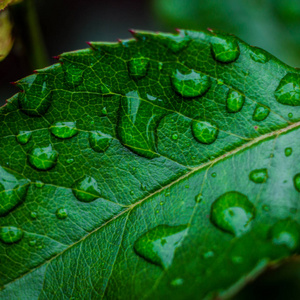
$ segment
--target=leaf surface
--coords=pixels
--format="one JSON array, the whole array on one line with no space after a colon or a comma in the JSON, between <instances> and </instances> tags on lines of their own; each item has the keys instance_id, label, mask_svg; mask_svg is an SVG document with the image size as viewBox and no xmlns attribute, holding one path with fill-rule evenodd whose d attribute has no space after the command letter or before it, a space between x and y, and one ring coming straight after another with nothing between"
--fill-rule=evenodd
<instances>
[{"instance_id":1,"label":"leaf surface","mask_svg":"<svg viewBox=\"0 0 300 300\"><path fill-rule=\"evenodd\" d=\"M91 42L91 48L63 54L59 57L59 62L17 82L22 91L10 99L0 112L0 274L0 299L163 299L169 296L175 299L229 297L268 266L299 252L300 239L298 203L300 187L299 162L300 75L298 70L287 66L263 50L250 46L233 36L211 32L180 31L176 34L133 32L135 39L111 43Z\"/></svg>"}]
</instances>

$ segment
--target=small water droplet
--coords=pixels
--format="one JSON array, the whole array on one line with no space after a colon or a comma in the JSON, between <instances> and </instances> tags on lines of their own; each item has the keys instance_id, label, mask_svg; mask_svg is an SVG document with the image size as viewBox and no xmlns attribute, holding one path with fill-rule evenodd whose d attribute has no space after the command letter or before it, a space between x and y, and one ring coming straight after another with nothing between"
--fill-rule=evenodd
<instances>
[{"instance_id":1,"label":"small water droplet","mask_svg":"<svg viewBox=\"0 0 300 300\"><path fill-rule=\"evenodd\" d=\"M240 264L244 261L243 257L239 256L233 256L232 255L231 260L234 264Z\"/></svg>"},{"instance_id":2,"label":"small water droplet","mask_svg":"<svg viewBox=\"0 0 300 300\"><path fill-rule=\"evenodd\" d=\"M293 118L293 113L288 113L288 116L290 119Z\"/></svg>"},{"instance_id":3,"label":"small water droplet","mask_svg":"<svg viewBox=\"0 0 300 300\"><path fill-rule=\"evenodd\" d=\"M59 208L56 212L56 217L59 219L66 219L68 215L67 212L68 211L64 208Z\"/></svg>"},{"instance_id":4,"label":"small water droplet","mask_svg":"<svg viewBox=\"0 0 300 300\"><path fill-rule=\"evenodd\" d=\"M73 137L78 133L78 131L76 127L76 122L67 122L63 121L65 122L57 122L50 126L50 132L55 136L62 139L65 139Z\"/></svg>"},{"instance_id":5,"label":"small water droplet","mask_svg":"<svg viewBox=\"0 0 300 300\"><path fill-rule=\"evenodd\" d=\"M189 185L185 185L185 188L189 188Z\"/></svg>"},{"instance_id":6,"label":"small water droplet","mask_svg":"<svg viewBox=\"0 0 300 300\"><path fill-rule=\"evenodd\" d=\"M149 59L147 58L141 57L139 58L134 58L129 61L128 66L129 73L132 78L136 80L137 80L145 76L146 76L149 65Z\"/></svg>"},{"instance_id":7,"label":"small water droplet","mask_svg":"<svg viewBox=\"0 0 300 300\"><path fill-rule=\"evenodd\" d=\"M32 219L36 219L37 217L37 212L33 211L30 213L30 216Z\"/></svg>"},{"instance_id":8,"label":"small water droplet","mask_svg":"<svg viewBox=\"0 0 300 300\"><path fill-rule=\"evenodd\" d=\"M8 171L0 166L0 217L6 214L17 206L25 200L26 195L30 182L29 180L22 177L18 174L12 171Z\"/></svg>"},{"instance_id":9,"label":"small water droplet","mask_svg":"<svg viewBox=\"0 0 300 300\"><path fill-rule=\"evenodd\" d=\"M267 212L270 211L270 207L268 205L264 204L262 207L263 210Z\"/></svg>"},{"instance_id":10,"label":"small water droplet","mask_svg":"<svg viewBox=\"0 0 300 300\"><path fill-rule=\"evenodd\" d=\"M251 171L249 175L250 180L254 182L255 183L265 183L268 178L268 174L267 169L258 169Z\"/></svg>"},{"instance_id":11,"label":"small water droplet","mask_svg":"<svg viewBox=\"0 0 300 300\"><path fill-rule=\"evenodd\" d=\"M234 90L229 90L228 94L227 95L226 103L227 111L231 113L235 113L240 111L241 110L243 106L245 101L245 97L240 93Z\"/></svg>"},{"instance_id":12,"label":"small water droplet","mask_svg":"<svg viewBox=\"0 0 300 300\"><path fill-rule=\"evenodd\" d=\"M37 248L40 250L44 248L44 246L43 245L39 245Z\"/></svg>"},{"instance_id":13,"label":"small water droplet","mask_svg":"<svg viewBox=\"0 0 300 300\"><path fill-rule=\"evenodd\" d=\"M154 211L158 214L159 212L159 210Z\"/></svg>"},{"instance_id":14,"label":"small water droplet","mask_svg":"<svg viewBox=\"0 0 300 300\"><path fill-rule=\"evenodd\" d=\"M29 246L34 247L36 245L37 241L35 240L31 240L28 242Z\"/></svg>"},{"instance_id":15,"label":"small water droplet","mask_svg":"<svg viewBox=\"0 0 300 300\"><path fill-rule=\"evenodd\" d=\"M74 162L74 159L72 158L68 158L66 161L67 164L70 164Z\"/></svg>"},{"instance_id":16,"label":"small water droplet","mask_svg":"<svg viewBox=\"0 0 300 300\"><path fill-rule=\"evenodd\" d=\"M138 238L134 244L134 249L136 253L148 261L152 263L160 266L165 269L171 266L175 252L176 248L179 247L187 229L187 225L173 226L163 225L159 225L144 234Z\"/></svg>"},{"instance_id":17,"label":"small water droplet","mask_svg":"<svg viewBox=\"0 0 300 300\"><path fill-rule=\"evenodd\" d=\"M291 155L292 153L292 148L291 147L287 147L286 149L285 147L285 156L287 157Z\"/></svg>"},{"instance_id":18,"label":"small water droplet","mask_svg":"<svg viewBox=\"0 0 300 300\"><path fill-rule=\"evenodd\" d=\"M165 204L164 203L162 200L160 203L161 206Z\"/></svg>"},{"instance_id":19,"label":"small water droplet","mask_svg":"<svg viewBox=\"0 0 300 300\"><path fill-rule=\"evenodd\" d=\"M192 156L191 159L194 160L196 159L196 156Z\"/></svg>"},{"instance_id":20,"label":"small water droplet","mask_svg":"<svg viewBox=\"0 0 300 300\"><path fill-rule=\"evenodd\" d=\"M90 132L89 137L89 141L91 148L95 151L99 153L103 152L108 148L110 144L112 139L111 136L105 134L99 131L95 132Z\"/></svg>"},{"instance_id":21,"label":"small water droplet","mask_svg":"<svg viewBox=\"0 0 300 300\"><path fill-rule=\"evenodd\" d=\"M0 240L3 242L8 244L15 243L21 240L23 236L23 230L13 226L3 226L5 227L0 227Z\"/></svg>"},{"instance_id":22,"label":"small water droplet","mask_svg":"<svg viewBox=\"0 0 300 300\"><path fill-rule=\"evenodd\" d=\"M299 173L295 175L293 179L295 189L299 192L300 192L300 173Z\"/></svg>"},{"instance_id":23,"label":"small water droplet","mask_svg":"<svg viewBox=\"0 0 300 300\"><path fill-rule=\"evenodd\" d=\"M232 192L228 192L222 195L212 204L211 213L211 221L220 229L233 234L239 236L250 229L250 225L255 216L255 208L245 195L238 192Z\"/></svg>"},{"instance_id":24,"label":"small water droplet","mask_svg":"<svg viewBox=\"0 0 300 300\"><path fill-rule=\"evenodd\" d=\"M265 63L266 63L270 60L270 56L263 50L259 48L255 47L251 47L250 57L256 62L264 64Z\"/></svg>"},{"instance_id":25,"label":"small water droplet","mask_svg":"<svg viewBox=\"0 0 300 300\"><path fill-rule=\"evenodd\" d=\"M165 194L166 197L170 196L170 191L166 191Z\"/></svg>"},{"instance_id":26,"label":"small water droplet","mask_svg":"<svg viewBox=\"0 0 300 300\"><path fill-rule=\"evenodd\" d=\"M290 73L286 75L285 75L281 81L280 82L275 92L275 97L278 102L285 105L295 106L299 106L300 104L300 77L298 74Z\"/></svg>"},{"instance_id":27,"label":"small water droplet","mask_svg":"<svg viewBox=\"0 0 300 300\"><path fill-rule=\"evenodd\" d=\"M16 138L19 143L23 145L29 142L30 139L32 135L32 132L30 131L19 131L18 136L17 134Z\"/></svg>"},{"instance_id":28,"label":"small water droplet","mask_svg":"<svg viewBox=\"0 0 300 300\"><path fill-rule=\"evenodd\" d=\"M134 195L134 191L132 189L130 192L130 195Z\"/></svg>"},{"instance_id":29,"label":"small water droplet","mask_svg":"<svg viewBox=\"0 0 300 300\"><path fill-rule=\"evenodd\" d=\"M210 175L214 178L217 176L216 172L214 172Z\"/></svg>"},{"instance_id":30,"label":"small water droplet","mask_svg":"<svg viewBox=\"0 0 300 300\"><path fill-rule=\"evenodd\" d=\"M147 186L143 184L141 184L141 188L144 192L145 191L147 190Z\"/></svg>"},{"instance_id":31,"label":"small water droplet","mask_svg":"<svg viewBox=\"0 0 300 300\"><path fill-rule=\"evenodd\" d=\"M276 223L275 224L270 230L269 233L269 237L272 241L273 244L278 245L282 245L293 251L299 249L300 241L300 229L299 224L294 221L291 219L284 219L286 220L281 220Z\"/></svg>"},{"instance_id":32,"label":"small water droplet","mask_svg":"<svg viewBox=\"0 0 300 300\"><path fill-rule=\"evenodd\" d=\"M172 136L173 141L174 140L177 140L178 138L178 134L174 133Z\"/></svg>"},{"instance_id":33,"label":"small water droplet","mask_svg":"<svg viewBox=\"0 0 300 300\"><path fill-rule=\"evenodd\" d=\"M199 72L190 69L188 73L182 73L178 70L176 70L176 71L171 78L172 85L175 91L181 95L181 96L189 98L192 97L201 96L205 94L211 86L211 82L210 77Z\"/></svg>"},{"instance_id":34,"label":"small water droplet","mask_svg":"<svg viewBox=\"0 0 300 300\"><path fill-rule=\"evenodd\" d=\"M203 199L203 195L200 193L195 197L195 201L198 203L200 203Z\"/></svg>"},{"instance_id":35,"label":"small water droplet","mask_svg":"<svg viewBox=\"0 0 300 300\"><path fill-rule=\"evenodd\" d=\"M34 183L37 188L43 188L45 184L45 183L41 181L37 181Z\"/></svg>"},{"instance_id":36,"label":"small water droplet","mask_svg":"<svg viewBox=\"0 0 300 300\"><path fill-rule=\"evenodd\" d=\"M48 145L50 146L43 147L39 147L33 148L29 154L29 162L31 166L39 170L44 170L42 171L48 170L54 167L56 164L58 156L58 152L53 149L51 144Z\"/></svg>"},{"instance_id":37,"label":"small water droplet","mask_svg":"<svg viewBox=\"0 0 300 300\"><path fill-rule=\"evenodd\" d=\"M103 115L107 115L108 112L107 111L106 107L103 107L102 112Z\"/></svg>"},{"instance_id":38,"label":"small water droplet","mask_svg":"<svg viewBox=\"0 0 300 300\"><path fill-rule=\"evenodd\" d=\"M237 41L233 38L220 35L218 36L213 36L211 40L212 51L214 59L216 60L223 63L227 63L234 62L239 57L240 53L239 47Z\"/></svg>"},{"instance_id":39,"label":"small water droplet","mask_svg":"<svg viewBox=\"0 0 300 300\"><path fill-rule=\"evenodd\" d=\"M255 121L261 121L265 120L268 116L270 112L269 108L266 107L259 104L257 104L253 114L252 119Z\"/></svg>"},{"instance_id":40,"label":"small water droplet","mask_svg":"<svg viewBox=\"0 0 300 300\"><path fill-rule=\"evenodd\" d=\"M210 144L214 142L217 138L219 131L216 124L212 123L213 122L201 121L195 118L192 123L192 131L195 138L195 139L201 143L206 144Z\"/></svg>"},{"instance_id":41,"label":"small water droplet","mask_svg":"<svg viewBox=\"0 0 300 300\"><path fill-rule=\"evenodd\" d=\"M173 286L181 286L184 282L185 281L181 278L177 278L173 280L172 279L171 284Z\"/></svg>"},{"instance_id":42,"label":"small water droplet","mask_svg":"<svg viewBox=\"0 0 300 300\"><path fill-rule=\"evenodd\" d=\"M97 183L95 179L89 176L85 176L76 181L72 188L73 193L78 200L84 202L90 202L100 197L100 190Z\"/></svg>"},{"instance_id":43,"label":"small water droplet","mask_svg":"<svg viewBox=\"0 0 300 300\"><path fill-rule=\"evenodd\" d=\"M213 251L209 251L203 254L203 258L208 259L208 258L212 258L214 256L214 252Z\"/></svg>"}]
</instances>

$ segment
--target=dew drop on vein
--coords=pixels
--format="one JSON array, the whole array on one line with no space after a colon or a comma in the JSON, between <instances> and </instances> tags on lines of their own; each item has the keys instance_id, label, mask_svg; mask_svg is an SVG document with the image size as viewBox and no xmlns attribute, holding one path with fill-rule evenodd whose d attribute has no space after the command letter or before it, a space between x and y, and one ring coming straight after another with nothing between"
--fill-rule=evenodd
<instances>
[{"instance_id":1,"label":"dew drop on vein","mask_svg":"<svg viewBox=\"0 0 300 300\"><path fill-rule=\"evenodd\" d=\"M251 171L249 175L250 180L254 182L255 183L262 183L266 182L268 178L268 174L267 169L257 169L252 171Z\"/></svg>"},{"instance_id":2,"label":"dew drop on vein","mask_svg":"<svg viewBox=\"0 0 300 300\"><path fill-rule=\"evenodd\" d=\"M259 122L265 120L268 116L270 112L270 109L268 107L257 104L253 113L252 118L254 121L258 121Z\"/></svg>"},{"instance_id":3,"label":"dew drop on vein","mask_svg":"<svg viewBox=\"0 0 300 300\"><path fill-rule=\"evenodd\" d=\"M93 201L101 196L100 194L100 190L98 186L97 181L92 177L88 176L84 176L75 182L73 186L72 185L72 190L75 197L80 201L85 202L89 202Z\"/></svg>"},{"instance_id":4,"label":"dew drop on vein","mask_svg":"<svg viewBox=\"0 0 300 300\"><path fill-rule=\"evenodd\" d=\"M67 210L66 208L59 208L58 210L57 208L56 215L57 218L63 220L61 219L66 219L68 215Z\"/></svg>"},{"instance_id":5,"label":"dew drop on vein","mask_svg":"<svg viewBox=\"0 0 300 300\"><path fill-rule=\"evenodd\" d=\"M21 130L16 137L16 138L18 142L19 143L23 145L27 144L31 138L32 134L32 132L30 131L25 131Z\"/></svg>"},{"instance_id":6,"label":"dew drop on vein","mask_svg":"<svg viewBox=\"0 0 300 300\"><path fill-rule=\"evenodd\" d=\"M227 111L231 113L235 113L240 111L242 108L245 102L245 96L244 96L240 93L234 90L229 90L228 95L227 93L226 103Z\"/></svg>"},{"instance_id":7,"label":"dew drop on vein","mask_svg":"<svg viewBox=\"0 0 300 300\"><path fill-rule=\"evenodd\" d=\"M275 97L278 102L285 105L294 106L299 106L300 104L300 75L298 74L293 73L289 73L283 77L278 86L275 92Z\"/></svg>"},{"instance_id":8,"label":"dew drop on vein","mask_svg":"<svg viewBox=\"0 0 300 300\"><path fill-rule=\"evenodd\" d=\"M243 193L232 191L226 193L222 195L213 202L211 209L211 219L212 223L222 230L230 233L236 236L240 236L241 235L249 230L251 226L251 222L255 216L256 210L254 206Z\"/></svg>"},{"instance_id":9,"label":"dew drop on vein","mask_svg":"<svg viewBox=\"0 0 300 300\"><path fill-rule=\"evenodd\" d=\"M130 76L135 80L137 80L143 78L147 73L149 65L149 60L148 58L140 57L139 58L135 58L131 59L128 63L128 68Z\"/></svg>"},{"instance_id":10,"label":"dew drop on vein","mask_svg":"<svg viewBox=\"0 0 300 300\"><path fill-rule=\"evenodd\" d=\"M198 118L197 118L192 121L192 132L194 136L197 141L203 144L212 144L217 138L219 131L216 124L212 122L204 121L203 121Z\"/></svg>"},{"instance_id":11,"label":"dew drop on vein","mask_svg":"<svg viewBox=\"0 0 300 300\"><path fill-rule=\"evenodd\" d=\"M293 179L295 189L299 192L300 192L300 173L299 173L295 175Z\"/></svg>"},{"instance_id":12,"label":"dew drop on vein","mask_svg":"<svg viewBox=\"0 0 300 300\"><path fill-rule=\"evenodd\" d=\"M285 156L288 157L292 154L292 148L291 147L287 147L286 149L285 147Z\"/></svg>"},{"instance_id":13,"label":"dew drop on vein","mask_svg":"<svg viewBox=\"0 0 300 300\"><path fill-rule=\"evenodd\" d=\"M89 132L89 143L92 149L96 152L100 153L105 151L109 146L111 142L112 138L112 137L103 133L99 131Z\"/></svg>"},{"instance_id":14,"label":"dew drop on vein","mask_svg":"<svg viewBox=\"0 0 300 300\"><path fill-rule=\"evenodd\" d=\"M134 249L137 254L142 257L146 260L165 269L170 267L174 258L175 250L179 247L187 229L187 225L173 226L163 225L159 225L152 229L141 236L135 241L134 245Z\"/></svg>"},{"instance_id":15,"label":"dew drop on vein","mask_svg":"<svg viewBox=\"0 0 300 300\"><path fill-rule=\"evenodd\" d=\"M29 162L31 166L39 170L45 171L50 169L54 167L56 165L58 156L58 151L54 150L51 144L47 145L49 146L41 147L36 147L32 149L29 153Z\"/></svg>"},{"instance_id":16,"label":"dew drop on vein","mask_svg":"<svg viewBox=\"0 0 300 300\"><path fill-rule=\"evenodd\" d=\"M78 129L76 127L76 122L71 122L65 121L63 122L56 122L50 126L50 132L55 136L62 139L67 139L73 137L78 133Z\"/></svg>"}]
</instances>

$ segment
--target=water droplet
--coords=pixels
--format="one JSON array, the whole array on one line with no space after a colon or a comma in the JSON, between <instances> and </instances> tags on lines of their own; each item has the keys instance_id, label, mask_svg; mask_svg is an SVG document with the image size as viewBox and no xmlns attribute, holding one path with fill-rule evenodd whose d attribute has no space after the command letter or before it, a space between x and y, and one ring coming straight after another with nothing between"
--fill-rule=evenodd
<instances>
[{"instance_id":1,"label":"water droplet","mask_svg":"<svg viewBox=\"0 0 300 300\"><path fill-rule=\"evenodd\" d=\"M160 203L161 206L165 204L164 203L162 200Z\"/></svg>"},{"instance_id":2,"label":"water droplet","mask_svg":"<svg viewBox=\"0 0 300 300\"><path fill-rule=\"evenodd\" d=\"M45 183L41 181L37 181L34 183L37 188L41 188L44 187Z\"/></svg>"},{"instance_id":3,"label":"water droplet","mask_svg":"<svg viewBox=\"0 0 300 300\"><path fill-rule=\"evenodd\" d=\"M185 188L189 188L189 185L185 185Z\"/></svg>"},{"instance_id":4,"label":"water droplet","mask_svg":"<svg viewBox=\"0 0 300 300\"><path fill-rule=\"evenodd\" d=\"M203 258L207 259L213 257L214 256L214 252L213 251L209 251L203 254Z\"/></svg>"},{"instance_id":5,"label":"water droplet","mask_svg":"<svg viewBox=\"0 0 300 300\"><path fill-rule=\"evenodd\" d=\"M240 264L244 261L243 257L239 256L233 256L232 255L231 260L234 264Z\"/></svg>"},{"instance_id":6,"label":"water droplet","mask_svg":"<svg viewBox=\"0 0 300 300\"><path fill-rule=\"evenodd\" d=\"M165 194L166 197L170 196L170 191L166 191Z\"/></svg>"},{"instance_id":7,"label":"water droplet","mask_svg":"<svg viewBox=\"0 0 300 300\"><path fill-rule=\"evenodd\" d=\"M89 176L84 176L84 177L76 181L74 185L72 187L73 193L78 200L84 202L90 202L100 197L100 190L97 183L95 179Z\"/></svg>"},{"instance_id":8,"label":"water droplet","mask_svg":"<svg viewBox=\"0 0 300 300\"><path fill-rule=\"evenodd\" d=\"M214 178L217 176L216 172L214 172L210 175Z\"/></svg>"},{"instance_id":9,"label":"water droplet","mask_svg":"<svg viewBox=\"0 0 300 300\"><path fill-rule=\"evenodd\" d=\"M65 163L70 164L74 162L74 159L72 158L70 158L65 161L67 162Z\"/></svg>"},{"instance_id":10,"label":"water droplet","mask_svg":"<svg viewBox=\"0 0 300 300\"><path fill-rule=\"evenodd\" d=\"M39 147L33 148L29 154L29 163L30 163L32 167L34 167L39 170L48 170L54 167L56 164L58 156L58 152L53 149L51 144L48 145L50 146L43 147Z\"/></svg>"},{"instance_id":11,"label":"water droplet","mask_svg":"<svg viewBox=\"0 0 300 300\"><path fill-rule=\"evenodd\" d=\"M108 112L107 111L106 107L103 107L102 112L102 114L107 115Z\"/></svg>"},{"instance_id":12,"label":"water droplet","mask_svg":"<svg viewBox=\"0 0 300 300\"><path fill-rule=\"evenodd\" d=\"M78 131L76 127L76 122L67 122L63 121L65 122L57 122L50 126L50 130L53 135L59 138L63 139L70 138L74 136L78 133Z\"/></svg>"},{"instance_id":13,"label":"water droplet","mask_svg":"<svg viewBox=\"0 0 300 300\"><path fill-rule=\"evenodd\" d=\"M211 42L213 57L218 61L223 63L227 63L234 62L239 57L240 53L239 47L237 42L234 38L230 37L226 37L221 35L217 36L213 36L211 40Z\"/></svg>"},{"instance_id":14,"label":"water droplet","mask_svg":"<svg viewBox=\"0 0 300 300\"><path fill-rule=\"evenodd\" d=\"M251 47L250 57L256 62L262 63L263 64L269 61L270 60L270 56L263 50L259 48L255 47Z\"/></svg>"},{"instance_id":15,"label":"water droplet","mask_svg":"<svg viewBox=\"0 0 300 300\"><path fill-rule=\"evenodd\" d=\"M31 240L28 242L29 246L34 247L36 245L37 241L35 240Z\"/></svg>"},{"instance_id":16,"label":"water droplet","mask_svg":"<svg viewBox=\"0 0 300 300\"><path fill-rule=\"evenodd\" d=\"M185 281L181 278L177 278L173 280L172 279L171 284L173 286L181 286L184 282Z\"/></svg>"},{"instance_id":17,"label":"water droplet","mask_svg":"<svg viewBox=\"0 0 300 300\"><path fill-rule=\"evenodd\" d=\"M252 118L255 121L261 121L265 120L268 116L270 112L269 108L265 106L263 106L259 104L258 103L254 111Z\"/></svg>"},{"instance_id":18,"label":"water droplet","mask_svg":"<svg viewBox=\"0 0 300 300\"><path fill-rule=\"evenodd\" d=\"M264 204L262 207L263 210L267 212L270 211L270 207L268 205Z\"/></svg>"},{"instance_id":19,"label":"water droplet","mask_svg":"<svg viewBox=\"0 0 300 300\"><path fill-rule=\"evenodd\" d=\"M268 174L267 169L258 169L251 171L249 175L250 180L254 182L255 183L265 183L268 178Z\"/></svg>"},{"instance_id":20,"label":"water droplet","mask_svg":"<svg viewBox=\"0 0 300 300\"><path fill-rule=\"evenodd\" d=\"M300 173L299 173L295 175L293 179L295 189L299 192L300 192Z\"/></svg>"},{"instance_id":21,"label":"water droplet","mask_svg":"<svg viewBox=\"0 0 300 300\"><path fill-rule=\"evenodd\" d=\"M130 192L130 195L134 195L134 191L132 189Z\"/></svg>"},{"instance_id":22,"label":"water droplet","mask_svg":"<svg viewBox=\"0 0 300 300\"><path fill-rule=\"evenodd\" d=\"M18 97L21 110L25 113L30 116L39 116L45 114L49 107L51 103L51 89L47 85L47 75L45 76L41 74L34 74L23 79L18 82L18 86L25 90L21 94L20 92Z\"/></svg>"},{"instance_id":23,"label":"water droplet","mask_svg":"<svg viewBox=\"0 0 300 300\"><path fill-rule=\"evenodd\" d=\"M43 245L39 245L37 248L40 250L44 248L44 246Z\"/></svg>"},{"instance_id":24,"label":"water droplet","mask_svg":"<svg viewBox=\"0 0 300 300\"><path fill-rule=\"evenodd\" d=\"M16 138L19 143L23 145L29 142L30 139L32 135L32 132L30 131L19 131L18 136L17 134Z\"/></svg>"},{"instance_id":25,"label":"water droplet","mask_svg":"<svg viewBox=\"0 0 300 300\"><path fill-rule=\"evenodd\" d=\"M292 148L291 147L287 147L286 149L285 147L285 156L287 157L291 155L292 153Z\"/></svg>"},{"instance_id":26,"label":"water droplet","mask_svg":"<svg viewBox=\"0 0 300 300\"><path fill-rule=\"evenodd\" d=\"M245 97L240 93L236 91L230 89L227 95L226 103L227 111L231 113L235 113L240 111L241 110L243 106L245 101Z\"/></svg>"},{"instance_id":27,"label":"water droplet","mask_svg":"<svg viewBox=\"0 0 300 300\"><path fill-rule=\"evenodd\" d=\"M164 268L170 267L172 263L176 248L179 247L187 229L187 225L173 226L163 225L159 225L149 231L138 238L134 244L134 249L136 253L148 261L152 263L160 266Z\"/></svg>"},{"instance_id":28,"label":"water droplet","mask_svg":"<svg viewBox=\"0 0 300 300\"><path fill-rule=\"evenodd\" d=\"M64 208L59 208L56 212L56 217L59 219L66 219L68 215L67 212L68 211Z\"/></svg>"},{"instance_id":29,"label":"water droplet","mask_svg":"<svg viewBox=\"0 0 300 300\"><path fill-rule=\"evenodd\" d=\"M146 185L142 184L141 185L141 189L144 191L148 190L147 189Z\"/></svg>"},{"instance_id":30,"label":"water droplet","mask_svg":"<svg viewBox=\"0 0 300 300\"><path fill-rule=\"evenodd\" d=\"M5 227L0 227L0 240L5 243L9 244L17 242L21 240L23 236L23 230L13 226L3 226Z\"/></svg>"},{"instance_id":31,"label":"water droplet","mask_svg":"<svg viewBox=\"0 0 300 300\"><path fill-rule=\"evenodd\" d=\"M18 205L24 201L30 182L29 180L24 178L18 174L12 171L8 171L0 166L0 217L6 214L13 209Z\"/></svg>"},{"instance_id":32,"label":"water droplet","mask_svg":"<svg viewBox=\"0 0 300 300\"><path fill-rule=\"evenodd\" d=\"M255 208L245 195L238 192L232 192L228 192L222 195L212 204L211 213L211 221L220 229L233 234L239 236L250 229L250 225L255 216Z\"/></svg>"},{"instance_id":33,"label":"water droplet","mask_svg":"<svg viewBox=\"0 0 300 300\"><path fill-rule=\"evenodd\" d=\"M175 140L179 139L178 138L178 133L177 135L176 133L172 135L172 139Z\"/></svg>"},{"instance_id":34,"label":"water droplet","mask_svg":"<svg viewBox=\"0 0 300 300\"><path fill-rule=\"evenodd\" d=\"M112 137L103 133L99 131L95 132L90 132L89 137L89 141L91 148L95 151L100 153L105 151L109 146L111 142L112 138Z\"/></svg>"},{"instance_id":35,"label":"water droplet","mask_svg":"<svg viewBox=\"0 0 300 300\"><path fill-rule=\"evenodd\" d=\"M158 214L159 212L159 210L154 211Z\"/></svg>"},{"instance_id":36,"label":"water droplet","mask_svg":"<svg viewBox=\"0 0 300 300\"><path fill-rule=\"evenodd\" d=\"M276 223L270 230L269 233L269 237L272 241L273 244L278 245L283 245L287 247L289 249L293 251L299 249L300 241L300 229L299 224L294 221L290 219L284 219L286 220L281 220Z\"/></svg>"},{"instance_id":37,"label":"water droplet","mask_svg":"<svg viewBox=\"0 0 300 300\"><path fill-rule=\"evenodd\" d=\"M195 118L192 123L192 131L195 138L195 139L201 143L206 144L210 144L214 142L217 138L219 131L216 124L212 123L213 122L201 121Z\"/></svg>"},{"instance_id":38,"label":"water droplet","mask_svg":"<svg viewBox=\"0 0 300 300\"><path fill-rule=\"evenodd\" d=\"M290 73L286 75L285 75L281 81L280 82L275 92L275 97L278 102L285 105L295 106L299 106L300 104L300 77L298 74Z\"/></svg>"},{"instance_id":39,"label":"water droplet","mask_svg":"<svg viewBox=\"0 0 300 300\"><path fill-rule=\"evenodd\" d=\"M288 113L288 116L290 119L293 118L293 113Z\"/></svg>"},{"instance_id":40,"label":"water droplet","mask_svg":"<svg viewBox=\"0 0 300 300\"><path fill-rule=\"evenodd\" d=\"M175 91L184 97L188 97L188 98L192 97L201 96L205 93L207 92L211 85L211 81L209 77L208 76L196 71L192 70L189 71L189 73L182 73L178 70L176 70L176 71L171 78L172 85Z\"/></svg>"},{"instance_id":41,"label":"water droplet","mask_svg":"<svg viewBox=\"0 0 300 300\"><path fill-rule=\"evenodd\" d=\"M133 79L137 80L145 76L147 73L148 68L149 64L149 59L147 58L142 57L138 58L134 58L129 61L128 66L129 71L130 75Z\"/></svg>"},{"instance_id":42,"label":"water droplet","mask_svg":"<svg viewBox=\"0 0 300 300\"><path fill-rule=\"evenodd\" d=\"M198 203L200 203L203 199L203 195L200 193L195 197L195 201Z\"/></svg>"},{"instance_id":43,"label":"water droplet","mask_svg":"<svg viewBox=\"0 0 300 300\"><path fill-rule=\"evenodd\" d=\"M32 219L36 219L37 217L37 212L33 211L30 213L30 216Z\"/></svg>"}]
</instances>

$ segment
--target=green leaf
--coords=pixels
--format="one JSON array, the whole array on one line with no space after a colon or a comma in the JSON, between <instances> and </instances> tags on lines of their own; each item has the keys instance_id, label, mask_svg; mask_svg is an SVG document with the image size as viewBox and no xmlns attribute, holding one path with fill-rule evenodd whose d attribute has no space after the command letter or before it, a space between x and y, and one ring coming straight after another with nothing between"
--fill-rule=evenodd
<instances>
[{"instance_id":1,"label":"green leaf","mask_svg":"<svg viewBox=\"0 0 300 300\"><path fill-rule=\"evenodd\" d=\"M6 8L7 6L21 2L23 0L0 0L0 10L2 10Z\"/></svg>"},{"instance_id":2,"label":"green leaf","mask_svg":"<svg viewBox=\"0 0 300 300\"><path fill-rule=\"evenodd\" d=\"M60 62L16 82L23 91L12 97L0 111L0 273L1 299L162 299L169 296L175 299L228 297L268 267L298 253L300 248L299 211L300 170L299 165L300 88L299 71L284 64L263 50L252 47L231 35L180 30L176 35L163 33L133 32L135 38L114 43L90 42L91 48L63 54L58 58Z\"/></svg>"}]
</instances>

